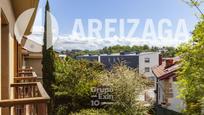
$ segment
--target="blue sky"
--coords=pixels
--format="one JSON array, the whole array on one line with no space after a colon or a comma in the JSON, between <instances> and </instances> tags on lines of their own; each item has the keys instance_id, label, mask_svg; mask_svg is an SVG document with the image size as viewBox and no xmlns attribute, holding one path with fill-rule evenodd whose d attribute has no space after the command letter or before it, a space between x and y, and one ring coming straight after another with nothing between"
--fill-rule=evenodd
<instances>
[{"instance_id":1,"label":"blue sky","mask_svg":"<svg viewBox=\"0 0 204 115\"><path fill-rule=\"evenodd\" d=\"M122 18L127 19L134 18L139 19L141 20L141 24L139 24L138 28L135 33L135 37L141 37L141 34L144 29L144 24L146 19L150 18L154 21L155 27L155 29L157 29L157 25L159 20L163 18L167 18L171 20L173 25L173 27L169 28L173 30L171 31L176 31L177 23L179 19L185 19L186 21L187 27L189 32L191 32L198 21L198 20L195 16L196 10L190 7L181 0L48 0L50 1L51 11L52 13L56 18L58 22L59 26L59 32L61 36L70 35L72 34L73 24L74 26L75 19L79 18L83 20L84 27L85 31L86 34L87 32L87 23L88 19L93 19L91 18L102 20L100 21L104 22L104 19L109 18L121 19ZM45 5L45 1L47 0L41 0L40 3L39 7L44 7ZM130 25L126 25L125 27L125 31L128 31L130 29ZM114 25L117 29L118 25L118 24Z\"/></svg>"},{"instance_id":2,"label":"blue sky","mask_svg":"<svg viewBox=\"0 0 204 115\"><path fill-rule=\"evenodd\" d=\"M167 18L171 19L174 23L176 23L178 19L182 18L186 19L189 29L192 29L197 20L193 13L197 12L191 8L187 5L181 0L50 0L50 4L52 13L55 15L58 21L60 28L60 33L65 34L70 33L72 30L74 23L75 18L79 18L83 19L84 24L86 25L87 21L87 19L94 18L100 19L102 21L106 18L118 18L116 19L125 18L138 18L142 20L144 20L148 18L152 18L155 22L162 18ZM44 6L45 2L45 0L41 0L40 5L40 6Z\"/></svg>"}]
</instances>

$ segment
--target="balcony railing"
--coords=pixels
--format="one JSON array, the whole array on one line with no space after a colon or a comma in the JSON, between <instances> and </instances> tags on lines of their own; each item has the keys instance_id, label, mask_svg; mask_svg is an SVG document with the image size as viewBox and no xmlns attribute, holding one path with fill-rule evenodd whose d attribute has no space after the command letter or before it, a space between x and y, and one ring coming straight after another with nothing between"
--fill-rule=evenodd
<instances>
[{"instance_id":1,"label":"balcony railing","mask_svg":"<svg viewBox=\"0 0 204 115\"><path fill-rule=\"evenodd\" d=\"M33 70L33 68L31 67L23 67L25 68L20 68L19 67L18 72L32 72Z\"/></svg>"},{"instance_id":2,"label":"balcony railing","mask_svg":"<svg viewBox=\"0 0 204 115\"><path fill-rule=\"evenodd\" d=\"M18 72L18 76L16 77L14 77L14 82L17 83L33 82L37 82L38 81L43 82L41 81L42 79L37 76L35 72L29 71L20 71L22 72Z\"/></svg>"},{"instance_id":3,"label":"balcony railing","mask_svg":"<svg viewBox=\"0 0 204 115\"><path fill-rule=\"evenodd\" d=\"M12 90L14 94L13 97L14 97L13 99L1 100L0 101L0 107L4 109L7 109L9 115L47 115L47 103L49 103L50 98L44 89L41 83L42 82L37 82L38 78L35 72L29 71L21 71L17 74L21 75L17 77L14 77L14 82L16 83L10 84L11 90Z\"/></svg>"}]
</instances>

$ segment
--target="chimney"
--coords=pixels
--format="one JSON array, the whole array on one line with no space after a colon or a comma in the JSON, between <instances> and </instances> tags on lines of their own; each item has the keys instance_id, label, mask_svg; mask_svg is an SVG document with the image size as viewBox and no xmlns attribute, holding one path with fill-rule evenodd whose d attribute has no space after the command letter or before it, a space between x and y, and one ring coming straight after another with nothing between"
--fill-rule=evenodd
<instances>
[{"instance_id":1,"label":"chimney","mask_svg":"<svg viewBox=\"0 0 204 115\"><path fill-rule=\"evenodd\" d=\"M164 68L167 68L173 65L174 63L173 59L167 59L166 62L166 67Z\"/></svg>"},{"instance_id":2,"label":"chimney","mask_svg":"<svg viewBox=\"0 0 204 115\"><path fill-rule=\"evenodd\" d=\"M162 55L160 53L159 55L159 65L163 65L162 64L163 59L162 61Z\"/></svg>"}]
</instances>

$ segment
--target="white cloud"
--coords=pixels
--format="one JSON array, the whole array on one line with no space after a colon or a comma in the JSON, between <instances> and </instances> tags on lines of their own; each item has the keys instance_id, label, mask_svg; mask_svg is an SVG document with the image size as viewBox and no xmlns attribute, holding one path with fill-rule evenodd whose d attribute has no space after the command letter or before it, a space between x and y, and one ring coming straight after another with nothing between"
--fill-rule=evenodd
<instances>
[{"instance_id":1,"label":"white cloud","mask_svg":"<svg viewBox=\"0 0 204 115\"><path fill-rule=\"evenodd\" d=\"M79 49L83 50L85 49L92 50L101 49L105 47L106 46L112 46L116 45L129 46L140 45L144 45L146 44L150 46L176 46L184 42L189 41L186 39L173 39L175 38L169 39L165 38L161 39L152 39L134 38L122 38L115 36L116 37L106 38L102 38L86 37L82 37L75 35L67 35L63 36L59 36L59 38L55 44L55 46L54 44L55 49L59 50L74 49Z\"/></svg>"},{"instance_id":2,"label":"white cloud","mask_svg":"<svg viewBox=\"0 0 204 115\"><path fill-rule=\"evenodd\" d=\"M80 36L76 34L74 35L62 35L58 36L58 38L55 44L54 43L54 48L57 50L63 50L70 49L68 50L75 49L86 50L84 49L92 50L101 49L105 47L117 45L128 46L140 45L144 45L146 44L150 46L176 46L184 42L186 42L189 40L187 39L168 38L156 39L152 39L136 38L121 38L116 36L109 38L104 38L86 37L80 37ZM43 27L34 27L33 30L32 35L29 35L28 38L37 43L42 45L43 39Z\"/></svg>"}]
</instances>

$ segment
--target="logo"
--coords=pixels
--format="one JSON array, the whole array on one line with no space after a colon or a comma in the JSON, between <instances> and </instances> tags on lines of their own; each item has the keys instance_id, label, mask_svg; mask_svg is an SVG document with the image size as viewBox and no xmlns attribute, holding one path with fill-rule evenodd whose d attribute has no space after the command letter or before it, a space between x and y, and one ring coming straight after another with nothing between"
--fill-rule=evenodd
<instances>
[{"instance_id":1,"label":"logo","mask_svg":"<svg viewBox=\"0 0 204 115\"><path fill-rule=\"evenodd\" d=\"M41 25L41 31L39 31L39 25L38 27L34 24L31 29L30 35L25 35L25 31L26 32L29 25L32 17L35 11L35 8L31 8L23 12L18 18L14 26L14 33L19 44L21 44L23 48L31 52L41 52L42 50L44 34L44 25ZM47 49L48 49L54 45L58 37L59 31L58 24L56 19L54 15L52 15L48 10L46 13L46 20L43 21L46 23L46 27L47 29L45 35L46 33L47 45L46 43ZM36 18L41 19L41 22L43 22L42 18L43 20L42 10L41 8L40 10L38 10Z\"/></svg>"}]
</instances>

